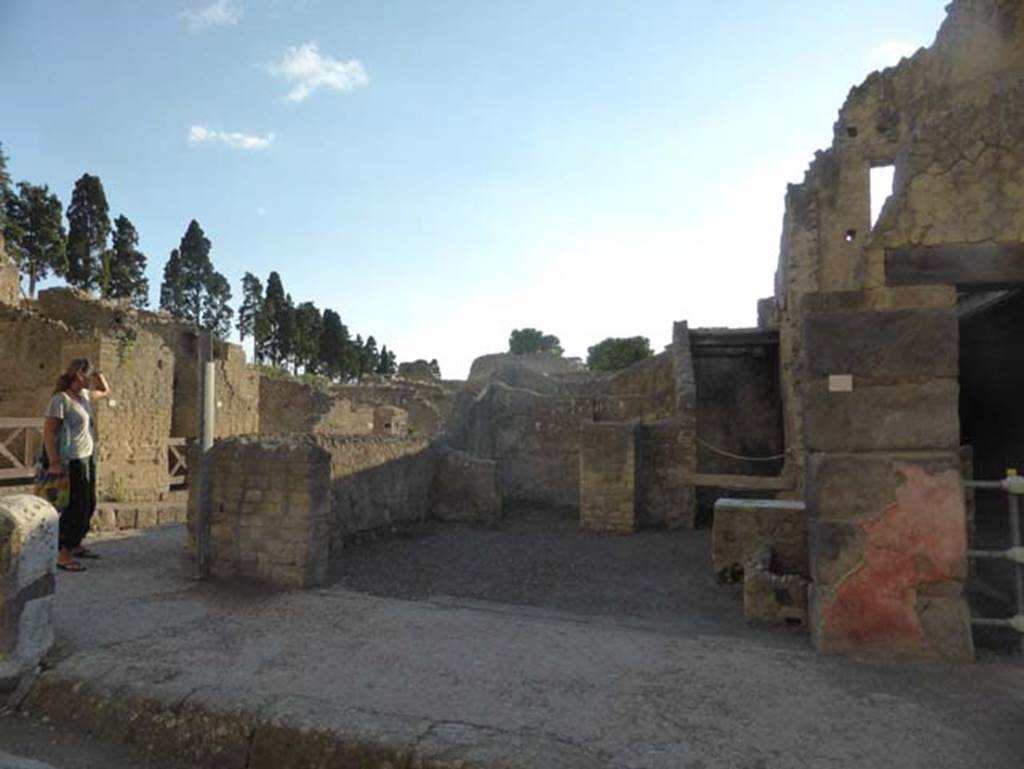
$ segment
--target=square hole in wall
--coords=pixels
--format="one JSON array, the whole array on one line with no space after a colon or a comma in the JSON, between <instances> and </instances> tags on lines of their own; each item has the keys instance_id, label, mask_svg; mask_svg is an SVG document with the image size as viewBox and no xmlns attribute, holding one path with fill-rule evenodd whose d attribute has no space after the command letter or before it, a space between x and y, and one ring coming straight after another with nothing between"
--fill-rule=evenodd
<instances>
[{"instance_id":1,"label":"square hole in wall","mask_svg":"<svg viewBox=\"0 0 1024 769\"><path fill-rule=\"evenodd\" d=\"M894 164L870 168L870 195L871 225L873 229L876 225L886 202L892 194L894 188L895 168Z\"/></svg>"}]
</instances>

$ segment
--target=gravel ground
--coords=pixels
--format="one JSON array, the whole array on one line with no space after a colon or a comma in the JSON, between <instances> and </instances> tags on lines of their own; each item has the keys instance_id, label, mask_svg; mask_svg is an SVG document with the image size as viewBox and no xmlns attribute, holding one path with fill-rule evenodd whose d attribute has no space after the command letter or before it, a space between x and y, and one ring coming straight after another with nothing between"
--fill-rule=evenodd
<instances>
[{"instance_id":1,"label":"gravel ground","mask_svg":"<svg viewBox=\"0 0 1024 769\"><path fill-rule=\"evenodd\" d=\"M603 535L580 531L576 511L529 510L513 515L497 526L429 522L354 541L332 563L333 582L346 588L379 596L417 600L445 596L498 603L552 608L576 613L624 616L655 620L677 620L683 617L744 629L740 588L717 585L710 560L710 530L646 530L633 535Z\"/></svg>"}]
</instances>

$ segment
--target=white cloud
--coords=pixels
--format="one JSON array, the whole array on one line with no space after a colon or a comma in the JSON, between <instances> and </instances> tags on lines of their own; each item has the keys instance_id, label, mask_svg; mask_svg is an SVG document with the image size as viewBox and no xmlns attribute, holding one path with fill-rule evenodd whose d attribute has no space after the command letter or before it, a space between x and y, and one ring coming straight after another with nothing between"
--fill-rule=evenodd
<instances>
[{"instance_id":1,"label":"white cloud","mask_svg":"<svg viewBox=\"0 0 1024 769\"><path fill-rule=\"evenodd\" d=\"M273 133L262 136L245 134L240 132L229 132L213 130L200 125L191 125L189 131L189 136L188 140L190 144L217 143L222 143L233 149L244 150L259 150L264 149L272 143L275 137Z\"/></svg>"},{"instance_id":2,"label":"white cloud","mask_svg":"<svg viewBox=\"0 0 1024 769\"><path fill-rule=\"evenodd\" d=\"M867 53L867 60L870 66L875 69L880 69L898 64L902 58L912 56L920 46L908 41L895 39L890 39L882 42Z\"/></svg>"},{"instance_id":3,"label":"white cloud","mask_svg":"<svg viewBox=\"0 0 1024 769\"><path fill-rule=\"evenodd\" d=\"M208 5L197 8L190 8L181 12L179 16L190 30L197 31L217 26L232 25L237 25L243 14L243 8L240 0L215 0Z\"/></svg>"},{"instance_id":4,"label":"white cloud","mask_svg":"<svg viewBox=\"0 0 1024 769\"><path fill-rule=\"evenodd\" d=\"M302 102L320 87L345 92L368 85L369 79L363 64L357 60L342 61L320 53L316 43L309 42L297 47L288 47L280 63L272 67L272 72L279 77L295 84L286 96L289 101Z\"/></svg>"}]
</instances>

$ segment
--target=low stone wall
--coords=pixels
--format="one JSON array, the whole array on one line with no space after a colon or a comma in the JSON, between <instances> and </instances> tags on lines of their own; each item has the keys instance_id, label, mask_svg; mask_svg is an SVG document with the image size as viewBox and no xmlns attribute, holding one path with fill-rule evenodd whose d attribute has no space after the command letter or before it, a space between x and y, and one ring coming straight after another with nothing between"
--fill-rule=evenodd
<instances>
[{"instance_id":1,"label":"low stone wall","mask_svg":"<svg viewBox=\"0 0 1024 769\"><path fill-rule=\"evenodd\" d=\"M203 458L204 471L208 478L208 503L210 511L210 568L214 575L257 578L282 587L311 587L322 583L326 576L331 510L331 456L308 436L290 436L283 438L234 437L218 441ZM194 531L200 491L194 485L190 491L189 510L190 529Z\"/></svg>"},{"instance_id":2,"label":"low stone wall","mask_svg":"<svg viewBox=\"0 0 1024 769\"><path fill-rule=\"evenodd\" d=\"M435 457L428 442L422 439L378 436L344 436L316 435L312 440L329 455L330 487L330 513L329 536L332 551L340 550L346 538L356 533L378 529L388 526L425 520L430 513L430 494L435 468Z\"/></svg>"},{"instance_id":3,"label":"low stone wall","mask_svg":"<svg viewBox=\"0 0 1024 769\"><path fill-rule=\"evenodd\" d=\"M434 518L446 521L475 521L492 522L500 519L502 512L502 499L498 484L497 463L492 460L481 459L460 451L444 448L438 448L436 466L431 495L431 513Z\"/></svg>"},{"instance_id":4,"label":"low stone wall","mask_svg":"<svg viewBox=\"0 0 1024 769\"><path fill-rule=\"evenodd\" d=\"M53 644L52 603L55 590L56 557L58 542L58 515L52 506L40 498L29 495L13 495L0 499L0 694L15 690L22 675L35 667Z\"/></svg>"}]
</instances>

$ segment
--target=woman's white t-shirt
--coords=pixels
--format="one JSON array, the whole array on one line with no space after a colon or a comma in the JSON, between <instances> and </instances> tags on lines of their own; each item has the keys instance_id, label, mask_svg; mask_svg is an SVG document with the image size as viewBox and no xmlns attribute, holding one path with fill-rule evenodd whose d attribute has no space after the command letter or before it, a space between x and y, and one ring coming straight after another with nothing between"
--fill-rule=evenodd
<instances>
[{"instance_id":1,"label":"woman's white t-shirt","mask_svg":"<svg viewBox=\"0 0 1024 769\"><path fill-rule=\"evenodd\" d=\"M85 459L92 456L95 446L95 424L88 391L84 389L79 392L80 401L73 398L65 392L60 392L53 395L46 416L61 420L65 436L58 447L62 460Z\"/></svg>"}]
</instances>

